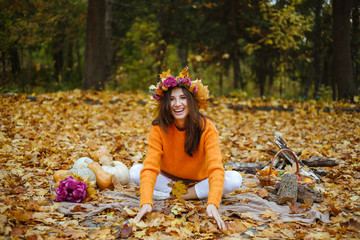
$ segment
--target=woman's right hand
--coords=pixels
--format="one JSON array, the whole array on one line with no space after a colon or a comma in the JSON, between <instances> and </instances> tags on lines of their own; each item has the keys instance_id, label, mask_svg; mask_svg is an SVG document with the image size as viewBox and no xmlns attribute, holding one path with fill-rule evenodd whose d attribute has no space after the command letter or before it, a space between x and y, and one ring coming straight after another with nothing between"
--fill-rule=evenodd
<instances>
[{"instance_id":1,"label":"woman's right hand","mask_svg":"<svg viewBox=\"0 0 360 240\"><path fill-rule=\"evenodd\" d=\"M135 221L138 222L141 220L144 215L151 212L152 210L152 205L150 204L144 204L140 209L136 217L135 216Z\"/></svg>"}]
</instances>

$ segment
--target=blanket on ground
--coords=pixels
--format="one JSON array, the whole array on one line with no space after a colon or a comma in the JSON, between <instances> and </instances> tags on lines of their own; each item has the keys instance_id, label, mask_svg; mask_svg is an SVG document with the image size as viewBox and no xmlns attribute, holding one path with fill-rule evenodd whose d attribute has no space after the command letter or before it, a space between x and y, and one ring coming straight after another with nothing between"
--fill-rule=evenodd
<instances>
[{"instance_id":1,"label":"blanket on ground","mask_svg":"<svg viewBox=\"0 0 360 240\"><path fill-rule=\"evenodd\" d=\"M270 209L278 215L278 219L276 221L288 222L299 221L305 223L312 223L317 219L325 223L329 223L329 213L323 213L312 208L303 213L295 214L291 213L289 206L285 205L279 205L275 202L271 202L256 195L251 193L245 193L227 197L222 201L228 204L220 204L219 213L228 216L241 216L242 213L250 213L254 220L265 222L275 221L271 219L262 219L262 213ZM115 200L110 203L101 203L96 205L81 203L76 203L62 202L57 210L62 213L68 215L73 215L73 214L89 216L93 216L109 208L117 210L121 210L125 207L132 208L138 208L140 202L139 198L132 194L113 191L107 191L103 194L108 198ZM165 200L154 200L154 211L161 211ZM81 205L81 211L74 211L74 207Z\"/></svg>"}]
</instances>

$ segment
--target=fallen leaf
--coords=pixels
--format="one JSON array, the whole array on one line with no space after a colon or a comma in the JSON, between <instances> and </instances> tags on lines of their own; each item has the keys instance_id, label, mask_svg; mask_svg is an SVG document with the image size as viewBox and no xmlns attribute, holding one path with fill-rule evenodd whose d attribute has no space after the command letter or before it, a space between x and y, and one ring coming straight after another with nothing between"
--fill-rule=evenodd
<instances>
[{"instance_id":1,"label":"fallen leaf","mask_svg":"<svg viewBox=\"0 0 360 240\"><path fill-rule=\"evenodd\" d=\"M292 212L292 213L296 214L303 213L306 211L306 208L305 208L300 204L294 201L295 202L287 202L287 204Z\"/></svg>"},{"instance_id":2,"label":"fallen leaf","mask_svg":"<svg viewBox=\"0 0 360 240\"><path fill-rule=\"evenodd\" d=\"M275 220L279 219L279 216L273 211L269 209L265 210L267 211L261 212L260 216L264 219L266 220L268 219Z\"/></svg>"},{"instance_id":3,"label":"fallen leaf","mask_svg":"<svg viewBox=\"0 0 360 240\"><path fill-rule=\"evenodd\" d=\"M263 198L268 197L269 194L267 190L263 188L262 188L258 190L257 190L256 194L260 197Z\"/></svg>"},{"instance_id":4,"label":"fallen leaf","mask_svg":"<svg viewBox=\"0 0 360 240\"><path fill-rule=\"evenodd\" d=\"M128 216L133 217L134 217L138 214L136 212L131 209L130 209L126 206L125 205L124 209L128 215Z\"/></svg>"},{"instance_id":5,"label":"fallen leaf","mask_svg":"<svg viewBox=\"0 0 360 240\"><path fill-rule=\"evenodd\" d=\"M72 212L86 212L88 209L84 207L81 206L81 205L77 205L71 210L69 211Z\"/></svg>"},{"instance_id":6,"label":"fallen leaf","mask_svg":"<svg viewBox=\"0 0 360 240\"><path fill-rule=\"evenodd\" d=\"M132 232L132 227L127 224L124 224L122 227L120 232L120 236L126 238L130 236Z\"/></svg>"}]
</instances>

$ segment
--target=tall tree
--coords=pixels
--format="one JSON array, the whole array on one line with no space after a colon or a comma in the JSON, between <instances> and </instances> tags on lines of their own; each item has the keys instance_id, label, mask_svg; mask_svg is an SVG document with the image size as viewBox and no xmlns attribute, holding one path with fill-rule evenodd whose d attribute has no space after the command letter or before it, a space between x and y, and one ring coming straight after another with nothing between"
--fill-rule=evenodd
<instances>
[{"instance_id":1,"label":"tall tree","mask_svg":"<svg viewBox=\"0 0 360 240\"><path fill-rule=\"evenodd\" d=\"M360 77L359 73L360 65L359 51L360 47L360 0L353 0L354 4L352 14L352 40L351 49L353 66L354 74L354 80L356 84L360 85Z\"/></svg>"},{"instance_id":2,"label":"tall tree","mask_svg":"<svg viewBox=\"0 0 360 240\"><path fill-rule=\"evenodd\" d=\"M105 82L110 75L110 64L108 54L109 54L108 49L110 42L108 38L108 32L106 29L106 13L107 1L88 0L88 13L87 17L86 40L85 61L84 72L84 76L82 86L83 89L88 89L103 90L104 88Z\"/></svg>"},{"instance_id":3,"label":"tall tree","mask_svg":"<svg viewBox=\"0 0 360 240\"><path fill-rule=\"evenodd\" d=\"M353 74L351 58L350 45L350 16L353 4L353 0L342 1L344 0L333 0L333 39L334 37L333 46L333 72L334 80L337 84L338 98L343 99L352 99L356 94L355 83L353 79Z\"/></svg>"}]
</instances>

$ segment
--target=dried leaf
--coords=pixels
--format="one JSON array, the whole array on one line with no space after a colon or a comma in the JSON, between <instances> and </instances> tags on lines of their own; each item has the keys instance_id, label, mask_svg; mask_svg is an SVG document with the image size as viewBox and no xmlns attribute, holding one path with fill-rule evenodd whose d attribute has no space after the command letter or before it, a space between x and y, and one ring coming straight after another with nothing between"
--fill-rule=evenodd
<instances>
[{"instance_id":1,"label":"dried leaf","mask_svg":"<svg viewBox=\"0 0 360 240\"><path fill-rule=\"evenodd\" d=\"M125 237L125 238L129 237L132 233L132 227L127 224L124 224L121 229L120 234L121 237Z\"/></svg>"},{"instance_id":2,"label":"dried leaf","mask_svg":"<svg viewBox=\"0 0 360 240\"><path fill-rule=\"evenodd\" d=\"M185 201L182 197L182 195L187 193L187 186L182 182L184 181L175 181L175 183L171 184L172 190L172 194L176 196L177 199L182 202L185 203Z\"/></svg>"},{"instance_id":3,"label":"dried leaf","mask_svg":"<svg viewBox=\"0 0 360 240\"><path fill-rule=\"evenodd\" d=\"M263 219L267 220L268 219L275 220L279 219L279 216L273 211L269 209L267 209L267 210L261 213L260 215Z\"/></svg>"}]
</instances>

